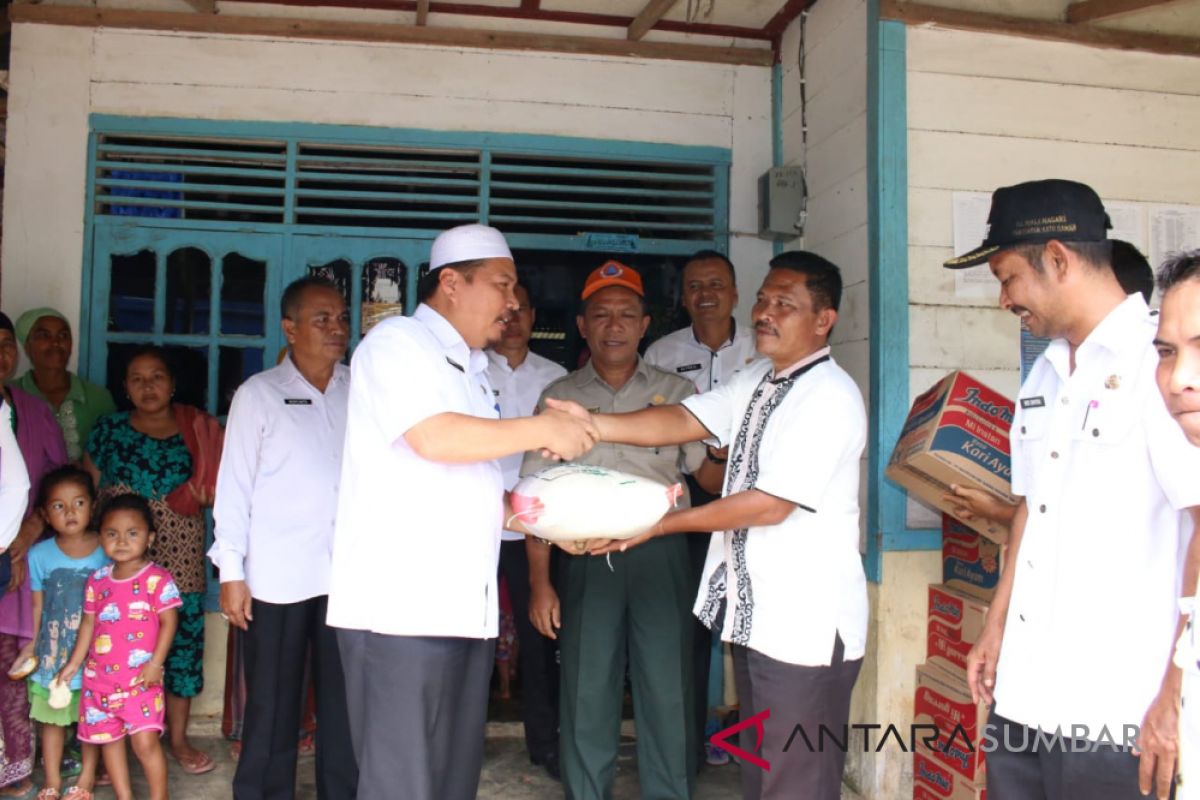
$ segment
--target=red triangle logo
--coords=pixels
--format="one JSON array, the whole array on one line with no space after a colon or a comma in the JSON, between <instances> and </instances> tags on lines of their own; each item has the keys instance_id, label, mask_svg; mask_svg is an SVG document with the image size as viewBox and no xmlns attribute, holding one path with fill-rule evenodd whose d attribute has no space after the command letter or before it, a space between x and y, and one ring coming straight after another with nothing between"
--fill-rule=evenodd
<instances>
[{"instance_id":1,"label":"red triangle logo","mask_svg":"<svg viewBox=\"0 0 1200 800\"><path fill-rule=\"evenodd\" d=\"M764 727L763 722L770 717L770 710L767 709L751 717L740 721L734 725L717 732L710 737L710 743L727 751L732 755L766 771L770 771L770 763L754 753L747 752L728 740L746 728L753 727L757 733L757 741L754 748L756 751L761 749L764 736Z\"/></svg>"}]
</instances>

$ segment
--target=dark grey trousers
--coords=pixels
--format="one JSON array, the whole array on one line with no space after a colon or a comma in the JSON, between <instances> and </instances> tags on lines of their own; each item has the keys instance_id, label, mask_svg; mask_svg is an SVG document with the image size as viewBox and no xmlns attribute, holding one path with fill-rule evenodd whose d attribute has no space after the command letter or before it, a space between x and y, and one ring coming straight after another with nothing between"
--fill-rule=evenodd
<instances>
[{"instance_id":1,"label":"dark grey trousers","mask_svg":"<svg viewBox=\"0 0 1200 800\"><path fill-rule=\"evenodd\" d=\"M344 680L335 632L325 624L327 596L321 596L294 603L274 604L254 599L252 607L253 620L243 637L247 695L241 751L233 783L234 800L290 800L295 796L298 732L304 697L303 675L306 663L311 664L319 724L316 734L316 773L317 795L320 800L349 800L355 796L356 772L349 740Z\"/></svg>"},{"instance_id":2,"label":"dark grey trousers","mask_svg":"<svg viewBox=\"0 0 1200 800\"><path fill-rule=\"evenodd\" d=\"M1071 751L1077 740L1065 739L1051 747L1040 744L1035 731L991 712L989 719L990 733L997 743L996 749L986 754L988 800L1144 800L1138 788L1139 761L1127 748L1089 747L1080 741L1078 751ZM1111 736L1122 737L1122 731L1110 731Z\"/></svg>"},{"instance_id":3,"label":"dark grey trousers","mask_svg":"<svg viewBox=\"0 0 1200 800\"><path fill-rule=\"evenodd\" d=\"M472 800L476 795L482 767L489 685L494 659L494 639L393 636L339 628L338 636L345 675L352 744L359 771L357 800Z\"/></svg>"},{"instance_id":4,"label":"dark grey trousers","mask_svg":"<svg viewBox=\"0 0 1200 800\"><path fill-rule=\"evenodd\" d=\"M741 731L739 745L745 751L758 754L770 764L769 772L745 761L740 765L743 800L840 800L846 752L826 744L822 752L811 752L794 740L787 752L783 751L796 725L802 725L815 744L820 724L833 731L841 731L848 723L851 693L863 660L844 661L842 641L837 637L831 665L815 667L794 665L776 660L745 646L733 645L733 662L741 719L745 720L767 709L771 711L764 723L761 749L757 747L758 730L752 726Z\"/></svg>"}]
</instances>

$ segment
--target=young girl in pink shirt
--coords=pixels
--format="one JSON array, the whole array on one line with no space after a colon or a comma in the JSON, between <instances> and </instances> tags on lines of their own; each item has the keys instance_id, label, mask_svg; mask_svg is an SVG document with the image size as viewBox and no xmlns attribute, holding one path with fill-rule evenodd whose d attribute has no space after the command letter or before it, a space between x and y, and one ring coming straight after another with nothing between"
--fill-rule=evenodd
<instances>
[{"instance_id":1,"label":"young girl in pink shirt","mask_svg":"<svg viewBox=\"0 0 1200 800\"><path fill-rule=\"evenodd\" d=\"M68 680L83 666L83 677L79 716L79 740L99 745L118 800L133 800L123 738L128 737L145 773L152 800L167 799L167 769L159 737L164 728L163 666L175 632L181 596L169 572L149 560L145 552L154 538L153 515L145 499L132 493L114 496L104 507L99 526L102 547L113 563L95 572L86 584L82 621L74 652L58 678Z\"/></svg>"}]
</instances>

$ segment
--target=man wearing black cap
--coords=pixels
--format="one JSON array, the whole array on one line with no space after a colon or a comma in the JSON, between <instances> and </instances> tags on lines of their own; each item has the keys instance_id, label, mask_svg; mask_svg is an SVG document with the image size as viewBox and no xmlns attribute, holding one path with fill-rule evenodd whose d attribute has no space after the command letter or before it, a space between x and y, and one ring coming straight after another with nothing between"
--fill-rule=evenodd
<instances>
[{"instance_id":1,"label":"man wearing black cap","mask_svg":"<svg viewBox=\"0 0 1200 800\"><path fill-rule=\"evenodd\" d=\"M1189 531L1186 513L1200 521L1200 452L1190 447L1155 393L1155 323L1141 294L1126 295L1113 272L1105 208L1092 188L1069 180L1045 180L1001 188L993 195L988 237L978 249L945 263L951 269L987 262L1001 285L999 304L1016 314L1029 332L1054 340L1035 363L1021 389L1011 436L1013 493L1023 498L1016 511L1004 570L980 638L968 657L968 678L974 698L995 703L989 723L998 748L988 754L988 791L997 798L1136 798L1155 784L1159 798L1169 797L1175 763L1180 671L1170 665L1171 648L1178 635L1181 553ZM1031 729L1061 733L1065 739L1047 748ZM1125 747L1135 728L1140 728L1135 748Z\"/></svg>"}]
</instances>

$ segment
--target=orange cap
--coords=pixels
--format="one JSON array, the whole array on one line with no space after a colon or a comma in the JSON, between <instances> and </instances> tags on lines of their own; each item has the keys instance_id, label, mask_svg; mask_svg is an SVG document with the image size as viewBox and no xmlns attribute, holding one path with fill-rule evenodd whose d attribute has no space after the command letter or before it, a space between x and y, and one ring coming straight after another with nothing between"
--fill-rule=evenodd
<instances>
[{"instance_id":1,"label":"orange cap","mask_svg":"<svg viewBox=\"0 0 1200 800\"><path fill-rule=\"evenodd\" d=\"M586 281L580 298L585 300L594 293L609 286L621 286L632 290L644 298L644 290L640 275L631 268L615 260L609 260L591 272Z\"/></svg>"}]
</instances>

